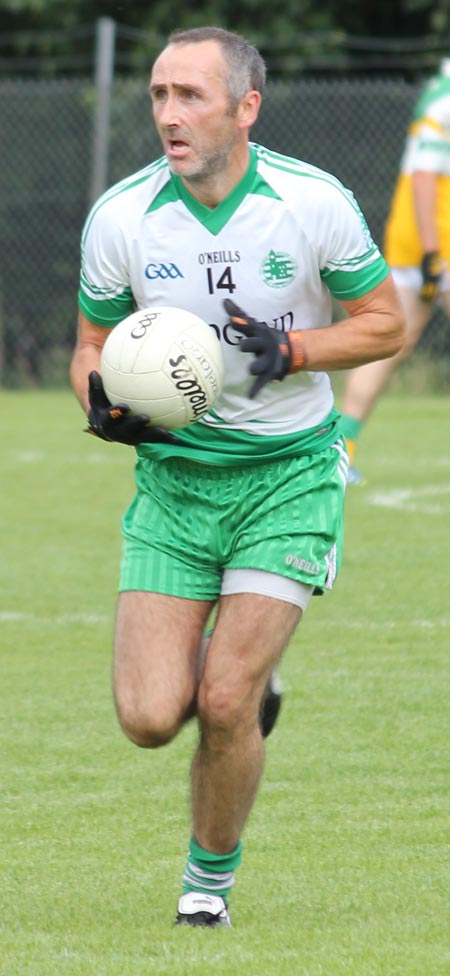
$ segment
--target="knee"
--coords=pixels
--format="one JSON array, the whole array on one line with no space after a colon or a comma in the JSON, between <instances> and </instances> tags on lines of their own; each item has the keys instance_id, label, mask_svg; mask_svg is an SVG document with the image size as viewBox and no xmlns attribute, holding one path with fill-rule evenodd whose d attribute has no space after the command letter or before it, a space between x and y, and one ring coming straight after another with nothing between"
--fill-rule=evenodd
<instances>
[{"instance_id":1,"label":"knee","mask_svg":"<svg viewBox=\"0 0 450 976\"><path fill-rule=\"evenodd\" d=\"M123 732L134 744L142 748L155 749L167 744L175 737L179 730L181 722L176 720L172 715L155 710L140 710L135 707L131 708L116 700L116 709L119 722Z\"/></svg>"},{"instance_id":2,"label":"knee","mask_svg":"<svg viewBox=\"0 0 450 976\"><path fill-rule=\"evenodd\" d=\"M231 690L222 685L217 687L213 686L208 688L200 686L198 697L197 709L198 717L204 733L210 736L214 735L219 737L223 735L227 737L238 731L243 731L244 727L258 724L258 705L255 701L254 708L250 697L243 693L239 693L236 689Z\"/></svg>"}]
</instances>

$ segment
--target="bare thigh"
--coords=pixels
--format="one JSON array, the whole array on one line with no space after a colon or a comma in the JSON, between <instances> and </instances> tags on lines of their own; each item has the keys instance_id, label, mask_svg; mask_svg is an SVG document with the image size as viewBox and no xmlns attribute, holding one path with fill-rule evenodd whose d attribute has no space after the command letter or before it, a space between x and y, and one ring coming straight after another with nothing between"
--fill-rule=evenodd
<instances>
[{"instance_id":1,"label":"bare thigh","mask_svg":"<svg viewBox=\"0 0 450 976\"><path fill-rule=\"evenodd\" d=\"M242 723L253 725L257 720L261 698L271 671L279 661L301 617L301 609L284 601L257 594L240 593L221 597L213 636L210 643L198 695L198 712L202 722L209 726L220 725L229 729L234 723L242 729Z\"/></svg>"},{"instance_id":2,"label":"bare thigh","mask_svg":"<svg viewBox=\"0 0 450 976\"><path fill-rule=\"evenodd\" d=\"M397 362L407 358L413 351L430 319L434 307L423 302L414 290L405 288L398 288L400 298L405 314L407 328L407 332L404 344L400 351L393 359Z\"/></svg>"},{"instance_id":3,"label":"bare thigh","mask_svg":"<svg viewBox=\"0 0 450 976\"><path fill-rule=\"evenodd\" d=\"M114 653L114 694L119 721L127 735L139 745L150 746L161 745L173 738L182 723L193 713L198 681L198 659L202 633L212 606L209 601L199 601L140 591L128 591L120 594L117 608Z\"/></svg>"}]
</instances>

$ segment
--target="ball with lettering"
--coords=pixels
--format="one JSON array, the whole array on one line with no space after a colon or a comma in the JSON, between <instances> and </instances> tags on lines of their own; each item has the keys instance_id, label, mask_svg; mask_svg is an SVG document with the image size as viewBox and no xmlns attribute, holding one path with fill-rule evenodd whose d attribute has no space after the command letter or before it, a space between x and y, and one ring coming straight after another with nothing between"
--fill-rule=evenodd
<instances>
[{"instance_id":1,"label":"ball with lettering","mask_svg":"<svg viewBox=\"0 0 450 976\"><path fill-rule=\"evenodd\" d=\"M172 430L185 427L197 421L211 408L222 388L224 369L221 346L214 329L192 312L176 307L148 307L135 312L123 320L110 332L102 349L100 370L106 395L112 404L127 404L134 413L146 413L151 423Z\"/></svg>"}]
</instances>

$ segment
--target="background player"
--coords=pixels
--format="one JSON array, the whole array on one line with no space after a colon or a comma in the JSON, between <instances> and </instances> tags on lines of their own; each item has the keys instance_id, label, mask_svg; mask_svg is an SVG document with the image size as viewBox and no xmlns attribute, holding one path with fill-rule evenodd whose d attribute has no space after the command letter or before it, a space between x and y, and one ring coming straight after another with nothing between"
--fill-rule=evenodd
<instances>
[{"instance_id":1,"label":"background player","mask_svg":"<svg viewBox=\"0 0 450 976\"><path fill-rule=\"evenodd\" d=\"M327 370L347 368L397 352L403 339L403 317L387 265L374 244L355 198L334 177L309 165L249 143L249 131L258 117L266 69L257 50L237 35L214 27L175 33L153 66L150 88L154 118L165 156L108 191L93 208L83 232L78 340L71 368L72 384L97 436L137 446L136 494L123 519L124 543L115 637L114 691L118 717L127 736L141 747L154 748L171 741L188 718L198 715L199 740L192 766L192 834L177 915L178 922L197 925L229 924L227 900L241 856L241 836L256 797L264 766L264 747L258 717L263 691L314 591L332 588L340 563L347 461ZM225 361L225 388L209 414L174 437L106 400L98 371L101 349L110 328L134 309L155 303L186 307L208 321L220 335ZM201 633L214 606L218 614L205 661L200 662ZM342 301L348 318L331 325L331 294Z\"/></svg>"},{"instance_id":2,"label":"background player","mask_svg":"<svg viewBox=\"0 0 450 976\"><path fill-rule=\"evenodd\" d=\"M443 59L439 73L428 82L416 103L409 129L385 234L385 257L392 270L405 313L407 328L406 340L400 352L393 357L359 367L349 375L344 394L342 426L350 459L349 484L360 484L365 480L353 466L356 444L362 428L395 369L413 351L431 317L436 302L440 301L450 316L450 59Z\"/></svg>"}]
</instances>

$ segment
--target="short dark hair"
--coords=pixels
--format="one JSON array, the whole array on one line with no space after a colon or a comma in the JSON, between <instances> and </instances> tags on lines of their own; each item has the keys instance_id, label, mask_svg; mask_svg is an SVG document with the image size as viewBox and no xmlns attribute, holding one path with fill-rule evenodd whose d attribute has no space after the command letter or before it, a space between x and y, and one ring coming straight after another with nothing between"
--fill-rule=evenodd
<instances>
[{"instance_id":1,"label":"short dark hair","mask_svg":"<svg viewBox=\"0 0 450 976\"><path fill-rule=\"evenodd\" d=\"M168 44L193 44L215 39L221 47L228 70L227 81L231 101L236 105L243 98L247 91L254 90L263 93L266 77L266 67L264 61L257 48L240 35L219 27L207 26L183 30L175 30L168 37Z\"/></svg>"}]
</instances>

